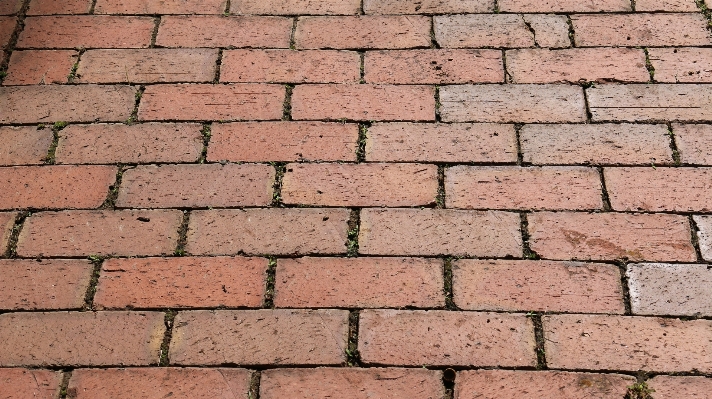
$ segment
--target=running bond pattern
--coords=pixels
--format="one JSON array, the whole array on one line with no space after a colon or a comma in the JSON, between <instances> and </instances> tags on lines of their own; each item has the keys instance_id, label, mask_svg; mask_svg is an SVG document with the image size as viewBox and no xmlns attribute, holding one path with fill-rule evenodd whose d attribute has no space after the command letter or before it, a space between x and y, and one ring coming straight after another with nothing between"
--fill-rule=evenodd
<instances>
[{"instance_id":1,"label":"running bond pattern","mask_svg":"<svg viewBox=\"0 0 712 399\"><path fill-rule=\"evenodd\" d=\"M712 15L709 0L189 0L0 0L0 341L0 398L356 398L502 399L516 397L577 398L708 398L712 387L712 81Z\"/></svg>"}]
</instances>

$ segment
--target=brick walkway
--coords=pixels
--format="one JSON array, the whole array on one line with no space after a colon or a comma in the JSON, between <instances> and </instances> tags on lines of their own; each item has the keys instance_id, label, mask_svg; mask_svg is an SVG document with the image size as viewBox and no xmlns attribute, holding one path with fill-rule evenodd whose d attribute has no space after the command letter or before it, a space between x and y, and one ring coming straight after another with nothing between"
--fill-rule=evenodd
<instances>
[{"instance_id":1,"label":"brick walkway","mask_svg":"<svg viewBox=\"0 0 712 399\"><path fill-rule=\"evenodd\" d=\"M712 84L712 12L699 0L29 0L0 0L0 44L3 48L0 105L0 398L191 398L504 399L651 398L712 398Z\"/></svg>"}]
</instances>

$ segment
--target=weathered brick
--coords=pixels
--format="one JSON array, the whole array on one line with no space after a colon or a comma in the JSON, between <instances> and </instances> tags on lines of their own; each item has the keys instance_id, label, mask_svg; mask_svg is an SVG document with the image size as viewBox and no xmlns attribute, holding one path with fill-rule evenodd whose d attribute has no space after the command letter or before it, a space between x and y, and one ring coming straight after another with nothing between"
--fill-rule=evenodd
<instances>
[{"instance_id":1,"label":"weathered brick","mask_svg":"<svg viewBox=\"0 0 712 399\"><path fill-rule=\"evenodd\" d=\"M669 168L631 167L629 168L605 168L604 174L612 208L621 211L688 211L709 212L712 208L712 168Z\"/></svg>"},{"instance_id":2,"label":"weathered brick","mask_svg":"<svg viewBox=\"0 0 712 399\"><path fill-rule=\"evenodd\" d=\"M704 264L633 264L628 266L627 274L633 314L644 315L712 316L712 271Z\"/></svg>"},{"instance_id":3,"label":"weathered brick","mask_svg":"<svg viewBox=\"0 0 712 399\"><path fill-rule=\"evenodd\" d=\"M470 85L448 86L441 87L439 92L441 104L440 111L443 121L450 122L460 122L471 121L504 123L509 122L535 123L546 122L582 122L586 120L584 96L581 88L576 86L552 84L548 85Z\"/></svg>"},{"instance_id":4,"label":"weathered brick","mask_svg":"<svg viewBox=\"0 0 712 399\"><path fill-rule=\"evenodd\" d=\"M223 13L226 9L227 0L202 0L180 1L150 0L97 0L95 8L95 14L214 14L218 15Z\"/></svg>"},{"instance_id":5,"label":"weathered brick","mask_svg":"<svg viewBox=\"0 0 712 399\"><path fill-rule=\"evenodd\" d=\"M521 16L524 20L534 32L534 41L537 46L547 48L564 48L571 47L571 40L569 36L569 30L568 19L566 15L546 14L527 14Z\"/></svg>"},{"instance_id":6,"label":"weathered brick","mask_svg":"<svg viewBox=\"0 0 712 399\"><path fill-rule=\"evenodd\" d=\"M195 258L191 257L171 258L109 259L103 263L94 303L98 309L111 309L132 307L139 308L179 308L202 307L260 307L264 296L265 278L268 261L262 258L218 257Z\"/></svg>"},{"instance_id":7,"label":"weathered brick","mask_svg":"<svg viewBox=\"0 0 712 399\"><path fill-rule=\"evenodd\" d=\"M260 384L260 398L267 399L289 398L296 399L337 398L346 399L395 398L430 398L434 399L444 397L444 390L442 386L442 372L437 370L385 368L317 368L315 369L273 369L262 372Z\"/></svg>"},{"instance_id":8,"label":"weathered brick","mask_svg":"<svg viewBox=\"0 0 712 399\"><path fill-rule=\"evenodd\" d=\"M704 165L712 165L712 126L703 124L693 125L673 124L673 130L675 137L675 141L683 164Z\"/></svg>"},{"instance_id":9,"label":"weathered brick","mask_svg":"<svg viewBox=\"0 0 712 399\"><path fill-rule=\"evenodd\" d=\"M536 364L533 322L522 314L506 314L438 311L366 310L361 312L359 328L359 352L364 363L415 366L429 365L434 366L498 366L509 367L526 366L530 367Z\"/></svg>"},{"instance_id":10,"label":"weathered brick","mask_svg":"<svg viewBox=\"0 0 712 399\"><path fill-rule=\"evenodd\" d=\"M6 344L0 348L0 366L103 366L108 365L121 366L158 364L159 352L165 331L164 314L159 312L66 312L36 313L10 313L0 315L0 337Z\"/></svg>"},{"instance_id":11,"label":"weathered brick","mask_svg":"<svg viewBox=\"0 0 712 399\"><path fill-rule=\"evenodd\" d=\"M639 46L680 46L711 45L712 41L706 27L706 21L702 13L676 14L606 14L600 15L590 14L572 15L571 19L575 33L575 43L581 47L614 46L634 47Z\"/></svg>"},{"instance_id":12,"label":"weathered brick","mask_svg":"<svg viewBox=\"0 0 712 399\"><path fill-rule=\"evenodd\" d=\"M655 399L671 399L681 397L693 399L708 399L712 388L712 379L700 376L671 376L659 375L647 381L649 387L654 390Z\"/></svg>"},{"instance_id":13,"label":"weathered brick","mask_svg":"<svg viewBox=\"0 0 712 399\"><path fill-rule=\"evenodd\" d=\"M4 253L8 246L8 242L10 238L17 216L17 213L11 212L0 212L0 253Z\"/></svg>"},{"instance_id":14,"label":"weathered brick","mask_svg":"<svg viewBox=\"0 0 712 399\"><path fill-rule=\"evenodd\" d=\"M220 161L249 162L286 161L355 161L358 144L358 125L354 124L314 122L283 122L253 122L216 124L212 124L210 143L207 156L208 161L213 162Z\"/></svg>"},{"instance_id":15,"label":"weathered brick","mask_svg":"<svg viewBox=\"0 0 712 399\"><path fill-rule=\"evenodd\" d=\"M601 165L632 164L649 165L672 164L673 160L669 134L666 125L612 124L575 124L570 125L554 124L533 124L523 126L519 133L524 162L543 165L570 164L584 164Z\"/></svg>"},{"instance_id":16,"label":"weathered brick","mask_svg":"<svg viewBox=\"0 0 712 399\"><path fill-rule=\"evenodd\" d=\"M84 15L85 16L52 16L28 17L25 21L25 27L20 35L17 48L63 48L67 49L82 48L145 48L150 45L154 24L153 18L147 17L133 17Z\"/></svg>"},{"instance_id":17,"label":"weathered brick","mask_svg":"<svg viewBox=\"0 0 712 399\"><path fill-rule=\"evenodd\" d=\"M526 260L522 261L502 260L497 261L481 260L458 260L453 263L453 286L454 302L459 308L467 310L564 312L597 313L625 313L620 272L617 266L604 264L571 262L537 261Z\"/></svg>"},{"instance_id":18,"label":"weathered brick","mask_svg":"<svg viewBox=\"0 0 712 399\"><path fill-rule=\"evenodd\" d=\"M451 208L478 209L549 209L553 210L576 209L599 209L603 207L600 177L596 169L583 167L537 167L501 166L490 167L470 166L456 166L445 169L446 207Z\"/></svg>"},{"instance_id":19,"label":"weathered brick","mask_svg":"<svg viewBox=\"0 0 712 399\"><path fill-rule=\"evenodd\" d=\"M67 83L69 75L77 59L77 52L70 50L26 50L26 51L14 51L11 56L6 79L3 81L3 85L23 85L44 84Z\"/></svg>"},{"instance_id":20,"label":"weathered brick","mask_svg":"<svg viewBox=\"0 0 712 399\"><path fill-rule=\"evenodd\" d=\"M17 398L56 399L60 397L60 386L63 379L63 372L46 370L9 368L2 368L0 371L0 390L3 394L3 397L8 399Z\"/></svg>"},{"instance_id":21,"label":"weathered brick","mask_svg":"<svg viewBox=\"0 0 712 399\"><path fill-rule=\"evenodd\" d=\"M346 252L347 224L350 212L346 209L295 209L272 208L268 209L224 210L193 211L191 215L188 233L187 251L192 254L232 255L242 252L249 254L340 254Z\"/></svg>"},{"instance_id":22,"label":"weathered brick","mask_svg":"<svg viewBox=\"0 0 712 399\"><path fill-rule=\"evenodd\" d=\"M134 125L116 124L71 125L59 132L59 139L55 154L55 161L60 164L107 164L120 163L124 164L162 162L196 162L200 156L203 148L202 125L194 123L177 124L173 123L143 123Z\"/></svg>"},{"instance_id":23,"label":"weathered brick","mask_svg":"<svg viewBox=\"0 0 712 399\"><path fill-rule=\"evenodd\" d=\"M702 254L703 258L708 261L712 261L712 216L697 216L697 215L693 217L695 223L699 229L697 236L699 240L699 244Z\"/></svg>"},{"instance_id":24,"label":"weathered brick","mask_svg":"<svg viewBox=\"0 0 712 399\"><path fill-rule=\"evenodd\" d=\"M473 13L488 13L494 11L494 2L491 0L394 0L363 0L363 7L366 14L450 14Z\"/></svg>"},{"instance_id":25,"label":"weathered brick","mask_svg":"<svg viewBox=\"0 0 712 399\"><path fill-rule=\"evenodd\" d=\"M285 203L330 206L354 206L358 207L377 206L421 206L434 204L438 189L438 171L436 165L414 164L391 164L387 163L347 164L328 163L322 164L306 164L296 163L286 165L281 194Z\"/></svg>"},{"instance_id":26,"label":"weathered brick","mask_svg":"<svg viewBox=\"0 0 712 399\"><path fill-rule=\"evenodd\" d=\"M712 320L697 320L685 321L659 318L597 315L554 315L542 317L546 337L545 344L548 366L554 368L604 370L640 370L664 372L679 372L697 370L704 373L712 369Z\"/></svg>"},{"instance_id":27,"label":"weathered brick","mask_svg":"<svg viewBox=\"0 0 712 399\"><path fill-rule=\"evenodd\" d=\"M107 49L103 50L90 50L84 53L77 71L78 82L83 83L154 83L177 82L211 82L214 78L218 53L217 49Z\"/></svg>"},{"instance_id":28,"label":"weathered brick","mask_svg":"<svg viewBox=\"0 0 712 399\"><path fill-rule=\"evenodd\" d=\"M631 11L631 3L627 0L595 0L583 2L571 0L499 0L499 11L506 12L538 13L555 12L574 12L578 13L601 12L610 12Z\"/></svg>"},{"instance_id":29,"label":"weathered brick","mask_svg":"<svg viewBox=\"0 0 712 399\"><path fill-rule=\"evenodd\" d=\"M298 83L357 83L360 78L360 58L359 53L348 51L312 50L299 51L283 50L244 49L246 50L228 50L223 53L220 75L220 82L275 82Z\"/></svg>"},{"instance_id":30,"label":"weathered brick","mask_svg":"<svg viewBox=\"0 0 712 399\"><path fill-rule=\"evenodd\" d=\"M156 40L156 45L164 47L252 47L289 48L291 32L293 23L291 18L264 16L225 17L221 16L162 16Z\"/></svg>"},{"instance_id":31,"label":"weathered brick","mask_svg":"<svg viewBox=\"0 0 712 399\"><path fill-rule=\"evenodd\" d=\"M430 18L423 16L370 16L315 17L302 17L298 19L297 28L295 33L296 47L302 49L332 48L337 49L398 49L430 46Z\"/></svg>"},{"instance_id":32,"label":"weathered brick","mask_svg":"<svg viewBox=\"0 0 712 399\"><path fill-rule=\"evenodd\" d=\"M116 168L112 166L29 166L23 167L0 168L0 185L7 189L0 191L0 209L28 208L41 209L56 209L67 208L71 209L94 208L101 206L105 199L110 186L115 182Z\"/></svg>"},{"instance_id":33,"label":"weathered brick","mask_svg":"<svg viewBox=\"0 0 712 399\"><path fill-rule=\"evenodd\" d=\"M231 3L231 12L237 14L260 14L283 15L341 15L358 14L360 11L360 0L242 0Z\"/></svg>"},{"instance_id":34,"label":"weathered brick","mask_svg":"<svg viewBox=\"0 0 712 399\"><path fill-rule=\"evenodd\" d=\"M570 259L587 260L612 260L622 258L633 260L695 262L697 257L690 241L690 232L688 220L683 216L663 214L580 213L565 213L537 212L528 217L531 249L544 258L566 260Z\"/></svg>"},{"instance_id":35,"label":"weathered brick","mask_svg":"<svg viewBox=\"0 0 712 399\"><path fill-rule=\"evenodd\" d=\"M161 255L174 253L178 238L178 231L183 214L177 210L127 210L125 211L74 211L37 213L27 219L19 237L17 253L22 257L55 256L113 255L120 256Z\"/></svg>"},{"instance_id":36,"label":"weathered brick","mask_svg":"<svg viewBox=\"0 0 712 399\"><path fill-rule=\"evenodd\" d=\"M434 28L436 43L445 48L466 48L470 47L479 48L502 48L534 47L534 34L528 28L520 15L506 14L472 14L470 15L447 15L434 17Z\"/></svg>"},{"instance_id":37,"label":"weathered brick","mask_svg":"<svg viewBox=\"0 0 712 399\"><path fill-rule=\"evenodd\" d=\"M69 399L110 399L120 397L127 397L147 399L159 399L169 397L176 399L207 399L216 398L247 399L252 372L248 370L231 368L227 369L189 368L157 368L90 369L79 369L73 371L67 391Z\"/></svg>"},{"instance_id":38,"label":"weathered brick","mask_svg":"<svg viewBox=\"0 0 712 399\"><path fill-rule=\"evenodd\" d=\"M430 121L435 120L435 107L434 88L429 86L381 85L365 85L359 84L341 85L314 84L316 85L299 85L294 88L292 96L292 115L295 120L322 119L336 120L340 119L384 121L397 120Z\"/></svg>"},{"instance_id":39,"label":"weathered brick","mask_svg":"<svg viewBox=\"0 0 712 399\"><path fill-rule=\"evenodd\" d=\"M27 14L28 15L52 15L75 14L89 14L92 4L92 0L64 0L60 1L52 0L31 0Z\"/></svg>"},{"instance_id":40,"label":"weathered brick","mask_svg":"<svg viewBox=\"0 0 712 399\"><path fill-rule=\"evenodd\" d=\"M139 120L237 120L254 119L258 120L273 119L280 119L283 112L283 103L285 95L285 87L278 85L255 84L214 85L200 84L181 84L177 85L156 85L147 87L143 95L139 108Z\"/></svg>"},{"instance_id":41,"label":"weathered brick","mask_svg":"<svg viewBox=\"0 0 712 399\"><path fill-rule=\"evenodd\" d=\"M90 282L93 266L85 260L46 260L42 261L30 260L0 260L0 267L3 272L0 276L0 308L7 310L69 309L80 309L84 304L84 298Z\"/></svg>"},{"instance_id":42,"label":"weathered brick","mask_svg":"<svg viewBox=\"0 0 712 399\"><path fill-rule=\"evenodd\" d=\"M503 82L504 76L501 51L495 50L443 49L428 49L426 50L407 50L373 51L366 53L364 63L365 81L369 83L421 84L476 83L490 83Z\"/></svg>"},{"instance_id":43,"label":"weathered brick","mask_svg":"<svg viewBox=\"0 0 712 399\"><path fill-rule=\"evenodd\" d=\"M50 129L44 129L40 130L32 126L12 127L4 126L0 128L0 165L6 166L17 165L37 165L42 164L46 157L54 136Z\"/></svg>"},{"instance_id":44,"label":"weathered brick","mask_svg":"<svg viewBox=\"0 0 712 399\"><path fill-rule=\"evenodd\" d=\"M20 11L23 5L24 1L22 0L0 0L0 15L14 15Z\"/></svg>"},{"instance_id":45,"label":"weathered brick","mask_svg":"<svg viewBox=\"0 0 712 399\"><path fill-rule=\"evenodd\" d=\"M11 39L15 29L18 20L14 17L6 17L0 16L0 49L5 49L8 45Z\"/></svg>"},{"instance_id":46,"label":"weathered brick","mask_svg":"<svg viewBox=\"0 0 712 399\"><path fill-rule=\"evenodd\" d=\"M655 71L655 80L659 82L680 83L712 83L712 49L708 48L649 48L649 59Z\"/></svg>"},{"instance_id":47,"label":"weathered brick","mask_svg":"<svg viewBox=\"0 0 712 399\"><path fill-rule=\"evenodd\" d=\"M261 164L222 164L194 165L155 165L139 166L124 173L116 203L118 207L137 208L176 208L199 207L268 206L272 201L275 170L271 165Z\"/></svg>"},{"instance_id":48,"label":"weathered brick","mask_svg":"<svg viewBox=\"0 0 712 399\"><path fill-rule=\"evenodd\" d=\"M42 123L62 121L69 122L124 121L129 118L134 107L136 88L128 86L111 86L91 85L79 86L47 86L0 87L0 99L5 104L0 110L0 123Z\"/></svg>"},{"instance_id":49,"label":"weathered brick","mask_svg":"<svg viewBox=\"0 0 712 399\"><path fill-rule=\"evenodd\" d=\"M364 254L377 255L444 255L490 257L522 256L522 243L519 214L491 211L475 211L428 209L396 209L386 210L364 209L361 214L361 226L359 234L359 251Z\"/></svg>"},{"instance_id":50,"label":"weathered brick","mask_svg":"<svg viewBox=\"0 0 712 399\"><path fill-rule=\"evenodd\" d=\"M406 307L431 308L444 306L442 261L433 259L405 258L382 258L367 257L363 258L309 258L281 259L277 260L275 293L274 302L276 307L301 308L401 308Z\"/></svg>"},{"instance_id":51,"label":"weathered brick","mask_svg":"<svg viewBox=\"0 0 712 399\"><path fill-rule=\"evenodd\" d=\"M521 371L499 370L469 370L458 372L454 395L454 399L474 399L478 398L499 399L508 399L518 397L534 397L554 399L604 399L622 397L626 395L628 386L634 385L636 381L635 377L615 374L578 373L558 371Z\"/></svg>"},{"instance_id":52,"label":"weathered brick","mask_svg":"<svg viewBox=\"0 0 712 399\"><path fill-rule=\"evenodd\" d=\"M327 310L269 310L246 311L201 311L181 312L176 316L170 348L169 357L172 364L185 365L218 365L227 363L242 365L338 365L344 363L348 328L348 311L331 309Z\"/></svg>"},{"instance_id":53,"label":"weathered brick","mask_svg":"<svg viewBox=\"0 0 712 399\"><path fill-rule=\"evenodd\" d=\"M640 12L653 11L685 12L698 12L699 10L694 0L636 0L636 11Z\"/></svg>"}]
</instances>

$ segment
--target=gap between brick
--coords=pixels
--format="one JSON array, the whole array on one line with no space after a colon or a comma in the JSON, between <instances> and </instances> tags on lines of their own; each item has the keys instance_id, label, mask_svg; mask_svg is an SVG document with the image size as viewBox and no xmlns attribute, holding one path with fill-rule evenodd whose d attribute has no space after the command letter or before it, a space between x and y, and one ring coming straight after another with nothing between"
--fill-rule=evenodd
<instances>
[{"instance_id":1,"label":"gap between brick","mask_svg":"<svg viewBox=\"0 0 712 399\"><path fill-rule=\"evenodd\" d=\"M691 240L692 245L695 250L698 263L707 263L703 257L701 249L699 242L699 235L698 237L699 228L696 223L692 215L689 215L688 218L690 226Z\"/></svg>"},{"instance_id":2,"label":"gap between brick","mask_svg":"<svg viewBox=\"0 0 712 399\"><path fill-rule=\"evenodd\" d=\"M276 281L276 274L277 258L271 255L268 259L268 267L266 272L265 287L265 291L263 303L263 309L275 309L274 301L274 297Z\"/></svg>"},{"instance_id":3,"label":"gap between brick","mask_svg":"<svg viewBox=\"0 0 712 399\"><path fill-rule=\"evenodd\" d=\"M459 310L454 301L453 286L453 267L452 262L456 259L452 257L445 257L443 260L443 293L445 297L445 309L448 310L455 311Z\"/></svg>"},{"instance_id":4,"label":"gap between brick","mask_svg":"<svg viewBox=\"0 0 712 399\"><path fill-rule=\"evenodd\" d=\"M446 165L441 164L437 165L438 169L438 190L436 196L435 204L437 209L444 209L446 206L446 196L445 179L445 175Z\"/></svg>"},{"instance_id":5,"label":"gap between brick","mask_svg":"<svg viewBox=\"0 0 712 399\"><path fill-rule=\"evenodd\" d=\"M85 311L92 311L94 307L94 300L102 267L103 263L106 259L106 257L96 255L92 255L88 257L93 266L92 272L89 285L85 294L84 304L82 310Z\"/></svg>"},{"instance_id":6,"label":"gap between brick","mask_svg":"<svg viewBox=\"0 0 712 399\"><path fill-rule=\"evenodd\" d=\"M346 365L350 367L360 367L361 363L360 354L358 350L359 321L360 314L359 310L349 310L348 339L346 351Z\"/></svg>"},{"instance_id":7,"label":"gap between brick","mask_svg":"<svg viewBox=\"0 0 712 399\"><path fill-rule=\"evenodd\" d=\"M160 349L159 358L159 367L165 367L169 366L170 362L169 357L169 351L170 343L172 336L172 332L177 311L172 310L168 309L165 314L164 318L164 322L166 329Z\"/></svg>"},{"instance_id":8,"label":"gap between brick","mask_svg":"<svg viewBox=\"0 0 712 399\"><path fill-rule=\"evenodd\" d=\"M347 252L346 257L359 257L359 236L361 220L360 213L361 215L361 208L352 208L350 214L348 225L347 240L346 244Z\"/></svg>"},{"instance_id":9,"label":"gap between brick","mask_svg":"<svg viewBox=\"0 0 712 399\"><path fill-rule=\"evenodd\" d=\"M572 20L571 19L570 15L566 15L567 19L568 30L568 34L570 42L570 46L573 48L577 47L576 46L575 39L575 32Z\"/></svg>"},{"instance_id":10,"label":"gap between brick","mask_svg":"<svg viewBox=\"0 0 712 399\"><path fill-rule=\"evenodd\" d=\"M537 363L536 370L548 370L545 349L545 341L543 325L542 318L541 314L533 312L526 313L531 319L534 327L535 339L535 350L537 359Z\"/></svg>"},{"instance_id":11,"label":"gap between brick","mask_svg":"<svg viewBox=\"0 0 712 399\"><path fill-rule=\"evenodd\" d=\"M201 151L201 154L198 161L199 164L202 164L206 162L209 143L212 135L211 132L211 123L205 123L202 125L201 134L203 143L203 147Z\"/></svg>"},{"instance_id":12,"label":"gap between brick","mask_svg":"<svg viewBox=\"0 0 712 399\"><path fill-rule=\"evenodd\" d=\"M253 370L250 380L248 395L248 399L259 399L260 393L261 371L258 370L254 371Z\"/></svg>"},{"instance_id":13,"label":"gap between brick","mask_svg":"<svg viewBox=\"0 0 712 399\"><path fill-rule=\"evenodd\" d=\"M187 235L190 217L190 210L183 210L182 220L179 228L178 235L178 239L176 247L174 254L176 256L181 257L186 255Z\"/></svg>"},{"instance_id":14,"label":"gap between brick","mask_svg":"<svg viewBox=\"0 0 712 399\"><path fill-rule=\"evenodd\" d=\"M112 210L116 209L116 204L123 175L127 169L133 169L119 163L115 181L113 184L109 186L107 196L104 202L99 209L106 210Z\"/></svg>"},{"instance_id":15,"label":"gap between brick","mask_svg":"<svg viewBox=\"0 0 712 399\"><path fill-rule=\"evenodd\" d=\"M650 77L649 82L650 83L655 83L654 77L655 71L655 69L651 62L649 52L647 48L643 47L642 49L644 53L645 57L645 65Z\"/></svg>"},{"instance_id":16,"label":"gap between brick","mask_svg":"<svg viewBox=\"0 0 712 399\"><path fill-rule=\"evenodd\" d=\"M154 26L151 37L149 48L155 48L156 46L156 42L159 28L161 21L161 17L159 14L154 20Z\"/></svg>"},{"instance_id":17,"label":"gap between brick","mask_svg":"<svg viewBox=\"0 0 712 399\"><path fill-rule=\"evenodd\" d=\"M68 396L68 388L69 382L71 378L73 370L65 370L67 371L63 371L62 380L60 384L60 388L59 397L61 399L66 399Z\"/></svg>"},{"instance_id":18,"label":"gap between brick","mask_svg":"<svg viewBox=\"0 0 712 399\"><path fill-rule=\"evenodd\" d=\"M604 171L603 167L598 167L596 168L598 171L600 179L602 196L603 210L607 212L612 212L612 206L610 201L610 197L606 185Z\"/></svg>"},{"instance_id":19,"label":"gap between brick","mask_svg":"<svg viewBox=\"0 0 712 399\"><path fill-rule=\"evenodd\" d=\"M24 28L27 10L29 9L30 0L23 0L21 9L17 14L17 21L14 29L6 48L4 52L4 57L0 61L0 85L4 80L6 75L9 62L18 40L20 34Z\"/></svg>"},{"instance_id":20,"label":"gap between brick","mask_svg":"<svg viewBox=\"0 0 712 399\"><path fill-rule=\"evenodd\" d=\"M17 253L16 253L19 236L24 226L24 223L27 217L31 215L31 213L27 211L24 211L19 213L16 217L13 227L12 227L10 236L8 240L8 245L4 253L6 258L17 258Z\"/></svg>"},{"instance_id":21,"label":"gap between brick","mask_svg":"<svg viewBox=\"0 0 712 399\"><path fill-rule=\"evenodd\" d=\"M632 303L630 295L630 289L627 274L627 262L623 260L616 261L616 264L620 271L620 280L622 292L624 308L624 315L629 316L633 316L632 309Z\"/></svg>"},{"instance_id":22,"label":"gap between brick","mask_svg":"<svg viewBox=\"0 0 712 399\"><path fill-rule=\"evenodd\" d=\"M520 227L522 238L523 255L523 259L537 260L541 259L540 255L531 249L529 240L530 240L528 217L529 212L520 212Z\"/></svg>"},{"instance_id":23,"label":"gap between brick","mask_svg":"<svg viewBox=\"0 0 712 399\"><path fill-rule=\"evenodd\" d=\"M682 164L681 159L681 155L679 149L677 145L675 134L671 123L667 122L668 134L670 138L670 146L674 163L674 166L681 166Z\"/></svg>"}]
</instances>

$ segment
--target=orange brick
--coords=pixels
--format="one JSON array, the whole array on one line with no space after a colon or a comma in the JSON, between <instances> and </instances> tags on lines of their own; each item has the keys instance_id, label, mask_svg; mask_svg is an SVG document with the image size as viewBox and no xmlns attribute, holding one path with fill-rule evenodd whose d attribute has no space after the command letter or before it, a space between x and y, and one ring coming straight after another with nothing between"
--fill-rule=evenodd
<instances>
[{"instance_id":1,"label":"orange brick","mask_svg":"<svg viewBox=\"0 0 712 399\"><path fill-rule=\"evenodd\" d=\"M708 125L691 125L673 124L673 131L675 135L675 140L678 148L682 163L686 164L701 165L712 165L712 126Z\"/></svg>"},{"instance_id":2,"label":"orange brick","mask_svg":"<svg viewBox=\"0 0 712 399\"><path fill-rule=\"evenodd\" d=\"M95 8L95 14L222 14L226 10L227 0L198 0L171 2L167 2L163 0L97 0Z\"/></svg>"},{"instance_id":3,"label":"orange brick","mask_svg":"<svg viewBox=\"0 0 712 399\"><path fill-rule=\"evenodd\" d=\"M131 17L87 15L83 16L52 16L30 17L25 20L25 27L20 35L17 48L62 48L66 49L83 48L145 48L149 46L154 28L154 19L149 17Z\"/></svg>"},{"instance_id":4,"label":"orange brick","mask_svg":"<svg viewBox=\"0 0 712 399\"><path fill-rule=\"evenodd\" d=\"M494 3L490 0L363 0L363 7L366 14L446 14L477 13L486 13L494 11Z\"/></svg>"},{"instance_id":5,"label":"orange brick","mask_svg":"<svg viewBox=\"0 0 712 399\"><path fill-rule=\"evenodd\" d=\"M694 0L636 0L635 6L637 12L654 11L686 12L698 12L699 10Z\"/></svg>"},{"instance_id":6,"label":"orange brick","mask_svg":"<svg viewBox=\"0 0 712 399\"><path fill-rule=\"evenodd\" d=\"M644 14L604 14L600 15L590 14L575 15L571 16L577 46L584 47L609 46L623 46L627 47L646 46L683 46L706 45L712 44L709 33L706 29L706 21L702 13L688 14Z\"/></svg>"},{"instance_id":7,"label":"orange brick","mask_svg":"<svg viewBox=\"0 0 712 399\"><path fill-rule=\"evenodd\" d=\"M63 373L58 371L42 370L33 369L3 368L0 371L0 391L8 398L24 398L47 399L55 399L60 397L60 386L63 379Z\"/></svg>"},{"instance_id":8,"label":"orange brick","mask_svg":"<svg viewBox=\"0 0 712 399\"><path fill-rule=\"evenodd\" d=\"M17 23L17 19L14 17L9 17L0 16L0 49L5 49L9 44L16 27Z\"/></svg>"},{"instance_id":9,"label":"orange brick","mask_svg":"<svg viewBox=\"0 0 712 399\"><path fill-rule=\"evenodd\" d=\"M64 0L60 1L52 0L31 0L27 14L28 15L48 15L71 14L89 14L92 4L92 0Z\"/></svg>"},{"instance_id":10,"label":"orange brick","mask_svg":"<svg viewBox=\"0 0 712 399\"><path fill-rule=\"evenodd\" d=\"M19 165L38 165L42 164L46 157L53 138L53 132L49 129L44 129L40 130L33 126L14 127L4 126L0 128L0 165L6 166Z\"/></svg>"},{"instance_id":11,"label":"orange brick","mask_svg":"<svg viewBox=\"0 0 712 399\"><path fill-rule=\"evenodd\" d=\"M504 47L509 48L534 47L534 36L525 23L523 18L518 15L496 14L473 14L471 15L447 15L434 17L434 28L436 43L445 48L472 48L493 47L497 48Z\"/></svg>"},{"instance_id":12,"label":"orange brick","mask_svg":"<svg viewBox=\"0 0 712 399\"><path fill-rule=\"evenodd\" d=\"M531 29L533 29L535 45L546 48L564 48L571 47L571 40L569 36L569 28L567 16L554 14L527 14L521 16Z\"/></svg>"},{"instance_id":13,"label":"orange brick","mask_svg":"<svg viewBox=\"0 0 712 399\"><path fill-rule=\"evenodd\" d=\"M499 0L499 8L501 12L539 13L552 12L574 12L578 13L601 12L610 12L631 11L631 3L627 0L595 0L584 2L572 0Z\"/></svg>"},{"instance_id":14,"label":"orange brick","mask_svg":"<svg viewBox=\"0 0 712 399\"><path fill-rule=\"evenodd\" d=\"M77 59L77 55L76 51L68 50L28 50L24 51L16 51L12 53L6 79L3 81L3 85L21 85L44 84L67 83L69 75Z\"/></svg>"},{"instance_id":15,"label":"orange brick","mask_svg":"<svg viewBox=\"0 0 712 399\"><path fill-rule=\"evenodd\" d=\"M11 212L0 212L0 253L4 253L8 246L8 242L12 233L13 228L17 217L17 213Z\"/></svg>"},{"instance_id":16,"label":"orange brick","mask_svg":"<svg viewBox=\"0 0 712 399\"><path fill-rule=\"evenodd\" d=\"M712 316L712 273L705 264L652 264L632 264L627 267L627 275L631 299L632 313L638 315L666 315L689 316Z\"/></svg>"},{"instance_id":17,"label":"orange brick","mask_svg":"<svg viewBox=\"0 0 712 399\"><path fill-rule=\"evenodd\" d=\"M261 14L284 15L338 15L359 14L361 5L360 0L241 0L236 2L231 3L231 12L237 14Z\"/></svg>"},{"instance_id":18,"label":"orange brick","mask_svg":"<svg viewBox=\"0 0 712 399\"><path fill-rule=\"evenodd\" d=\"M648 50L650 61L655 71L655 80L659 82L679 83L712 83L712 49L708 48L652 48Z\"/></svg>"},{"instance_id":19,"label":"orange brick","mask_svg":"<svg viewBox=\"0 0 712 399\"><path fill-rule=\"evenodd\" d=\"M0 15L13 15L20 11L23 5L24 1L22 0L0 0Z\"/></svg>"},{"instance_id":20,"label":"orange brick","mask_svg":"<svg viewBox=\"0 0 712 399\"><path fill-rule=\"evenodd\" d=\"M694 399L707 399L712 391L712 379L700 376L672 376L658 375L647 382L649 387L654 390L655 399L671 399L679 397Z\"/></svg>"},{"instance_id":21,"label":"orange brick","mask_svg":"<svg viewBox=\"0 0 712 399\"><path fill-rule=\"evenodd\" d=\"M295 37L297 48L304 49L330 48L335 49L399 49L430 46L430 18L423 16L410 16L354 16L332 17L302 17L298 19Z\"/></svg>"},{"instance_id":22,"label":"orange brick","mask_svg":"<svg viewBox=\"0 0 712 399\"><path fill-rule=\"evenodd\" d=\"M293 21L289 18L266 16L225 17L220 16L162 16L156 40L156 45L164 47L252 47L289 48Z\"/></svg>"}]
</instances>

